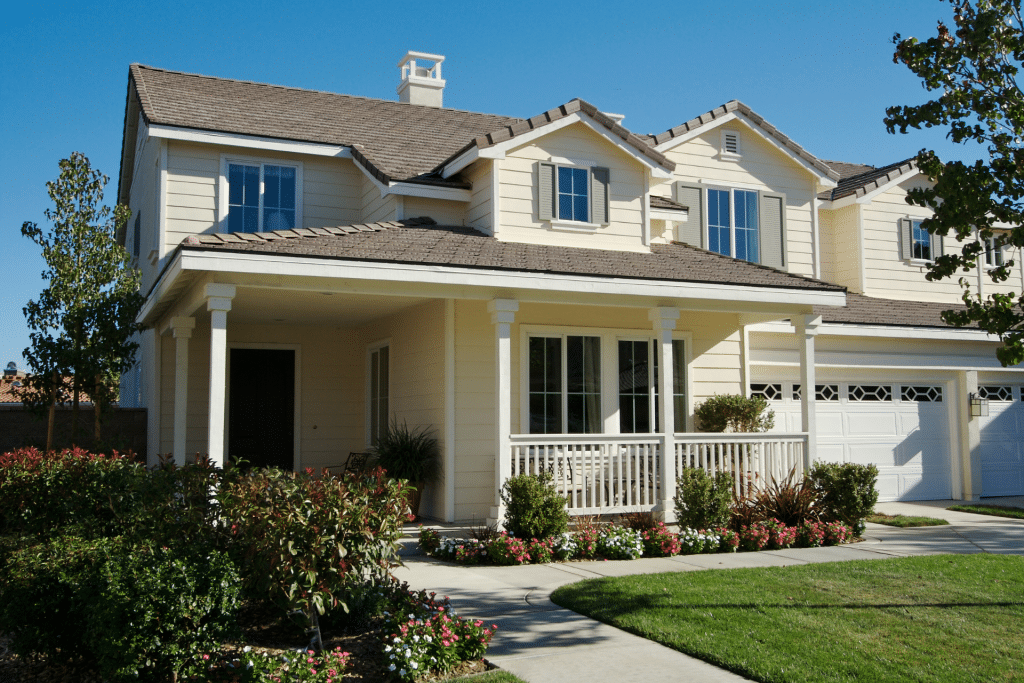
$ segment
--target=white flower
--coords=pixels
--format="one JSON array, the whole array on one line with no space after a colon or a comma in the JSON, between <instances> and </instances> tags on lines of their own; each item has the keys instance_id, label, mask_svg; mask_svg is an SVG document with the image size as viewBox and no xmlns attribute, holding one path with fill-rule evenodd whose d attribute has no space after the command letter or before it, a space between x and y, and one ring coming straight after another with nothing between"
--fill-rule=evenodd
<instances>
[{"instance_id":1,"label":"white flower","mask_svg":"<svg viewBox=\"0 0 1024 683\"><path fill-rule=\"evenodd\" d=\"M396 669L396 665L392 663L389 667L389 671L393 671Z\"/></svg>"},{"instance_id":2,"label":"white flower","mask_svg":"<svg viewBox=\"0 0 1024 683\"><path fill-rule=\"evenodd\" d=\"M251 651L251 646L246 646L243 648L243 652L247 653Z\"/></svg>"},{"instance_id":3,"label":"white flower","mask_svg":"<svg viewBox=\"0 0 1024 683\"><path fill-rule=\"evenodd\" d=\"M418 663L414 661L411 664L411 668L415 670L416 669L418 669Z\"/></svg>"}]
</instances>

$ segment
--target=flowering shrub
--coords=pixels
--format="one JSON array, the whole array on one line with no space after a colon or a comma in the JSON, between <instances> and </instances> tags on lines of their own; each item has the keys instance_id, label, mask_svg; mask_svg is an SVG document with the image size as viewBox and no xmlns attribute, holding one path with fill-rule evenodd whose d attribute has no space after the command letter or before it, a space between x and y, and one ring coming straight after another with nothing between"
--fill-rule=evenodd
<instances>
[{"instance_id":1,"label":"flowering shrub","mask_svg":"<svg viewBox=\"0 0 1024 683\"><path fill-rule=\"evenodd\" d=\"M739 532L740 544L740 550L747 551L758 551L764 549L769 541L771 533L770 529L766 527L764 522L755 522L754 524L743 526Z\"/></svg>"},{"instance_id":2,"label":"flowering shrub","mask_svg":"<svg viewBox=\"0 0 1024 683\"><path fill-rule=\"evenodd\" d=\"M202 674L184 678L190 682L265 683L269 681L275 683L341 683L351 654L338 647L331 651L317 653L311 650L297 650L286 655L275 656L263 651L254 651L247 645L236 657L222 652L204 655L205 670Z\"/></svg>"},{"instance_id":3,"label":"flowering shrub","mask_svg":"<svg viewBox=\"0 0 1024 683\"><path fill-rule=\"evenodd\" d=\"M548 563L553 561L554 555L551 538L541 540L532 539L529 544L529 556L534 563Z\"/></svg>"},{"instance_id":4,"label":"flowering shrub","mask_svg":"<svg viewBox=\"0 0 1024 683\"><path fill-rule=\"evenodd\" d=\"M642 531L643 547L643 555L651 557L665 557L680 554L681 546L679 536L669 531L663 522L656 522L654 527Z\"/></svg>"},{"instance_id":5,"label":"flowering shrub","mask_svg":"<svg viewBox=\"0 0 1024 683\"><path fill-rule=\"evenodd\" d=\"M713 530L718 535L719 543L718 552L736 552L740 545L740 535L735 531L724 527Z\"/></svg>"},{"instance_id":6,"label":"flowering shrub","mask_svg":"<svg viewBox=\"0 0 1024 683\"><path fill-rule=\"evenodd\" d=\"M575 556L578 551L578 544L575 537L572 533L566 532L549 539L554 560L561 561L569 559Z\"/></svg>"},{"instance_id":7,"label":"flowering shrub","mask_svg":"<svg viewBox=\"0 0 1024 683\"><path fill-rule=\"evenodd\" d=\"M623 527L615 526L608 526L603 531L597 541L597 553L609 559L616 560L630 560L635 559L643 555L644 545L640 532Z\"/></svg>"},{"instance_id":8,"label":"flowering shrub","mask_svg":"<svg viewBox=\"0 0 1024 683\"><path fill-rule=\"evenodd\" d=\"M717 551L720 543L718 533L714 531L698 530L690 528L685 528L679 534L679 538L682 554L687 554L712 553Z\"/></svg>"},{"instance_id":9,"label":"flowering shrub","mask_svg":"<svg viewBox=\"0 0 1024 683\"><path fill-rule=\"evenodd\" d=\"M527 542L511 536L503 532L488 544L488 555L495 564L502 565L513 565L530 563L531 559Z\"/></svg>"},{"instance_id":10,"label":"flowering shrub","mask_svg":"<svg viewBox=\"0 0 1024 683\"><path fill-rule=\"evenodd\" d=\"M599 541L602 536L602 528L595 526L588 526L578 530L574 533L575 547L575 552L574 557L580 559L592 559L597 555L599 548Z\"/></svg>"},{"instance_id":11,"label":"flowering shrub","mask_svg":"<svg viewBox=\"0 0 1024 683\"><path fill-rule=\"evenodd\" d=\"M409 593L407 599L397 606L394 614L386 613L384 629L384 653L389 671L401 680L410 681L430 671L443 672L451 670L459 661L475 661L483 657L497 626L486 627L481 620L469 620L458 617L447 598L437 601L435 593Z\"/></svg>"},{"instance_id":12,"label":"flowering shrub","mask_svg":"<svg viewBox=\"0 0 1024 683\"><path fill-rule=\"evenodd\" d=\"M807 520L796 528L797 532L796 544L801 547L819 547L824 544L826 533L826 526L824 523Z\"/></svg>"},{"instance_id":13,"label":"flowering shrub","mask_svg":"<svg viewBox=\"0 0 1024 683\"><path fill-rule=\"evenodd\" d=\"M441 545L441 538L438 531L419 525L419 547L426 555L434 555Z\"/></svg>"},{"instance_id":14,"label":"flowering shrub","mask_svg":"<svg viewBox=\"0 0 1024 683\"><path fill-rule=\"evenodd\" d=\"M797 531L796 527L788 527L775 518L771 518L762 522L762 526L769 531L769 536L767 546L770 549L783 549L792 546L796 539L796 535Z\"/></svg>"},{"instance_id":15,"label":"flowering shrub","mask_svg":"<svg viewBox=\"0 0 1024 683\"><path fill-rule=\"evenodd\" d=\"M830 522L825 524L825 545L836 545L849 542L854 536L853 531L850 527L840 522Z\"/></svg>"}]
</instances>

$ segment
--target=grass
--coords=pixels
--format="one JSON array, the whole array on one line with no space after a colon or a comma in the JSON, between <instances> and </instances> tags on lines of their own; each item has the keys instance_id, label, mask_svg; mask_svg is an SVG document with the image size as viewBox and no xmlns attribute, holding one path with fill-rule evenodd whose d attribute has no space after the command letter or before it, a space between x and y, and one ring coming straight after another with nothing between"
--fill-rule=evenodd
<instances>
[{"instance_id":1,"label":"grass","mask_svg":"<svg viewBox=\"0 0 1024 683\"><path fill-rule=\"evenodd\" d=\"M966 556L948 555L765 568L660 574L589 580L558 589L551 598L558 604L753 679L768 682L827 681L907 681L940 683L1024 680L1024 557L982 554Z\"/></svg>"},{"instance_id":2,"label":"grass","mask_svg":"<svg viewBox=\"0 0 1024 683\"><path fill-rule=\"evenodd\" d=\"M1024 519L1024 509L1013 507L990 505L982 505L955 505L948 507L949 510L966 512L978 514L1020 519Z\"/></svg>"},{"instance_id":3,"label":"grass","mask_svg":"<svg viewBox=\"0 0 1024 683\"><path fill-rule=\"evenodd\" d=\"M870 522L903 528L948 525L946 520L922 516L888 515L876 512L868 516L865 521Z\"/></svg>"},{"instance_id":4,"label":"grass","mask_svg":"<svg viewBox=\"0 0 1024 683\"><path fill-rule=\"evenodd\" d=\"M461 682L468 683L525 683L525 682L508 672L497 670L472 675L456 679L452 679L449 683L457 683Z\"/></svg>"}]
</instances>

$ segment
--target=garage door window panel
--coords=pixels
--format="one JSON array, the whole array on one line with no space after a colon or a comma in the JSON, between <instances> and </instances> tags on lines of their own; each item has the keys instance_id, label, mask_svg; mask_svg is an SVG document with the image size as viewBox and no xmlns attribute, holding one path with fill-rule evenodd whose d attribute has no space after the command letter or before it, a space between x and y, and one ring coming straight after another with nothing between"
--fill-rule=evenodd
<instances>
[{"instance_id":1,"label":"garage door window panel","mask_svg":"<svg viewBox=\"0 0 1024 683\"><path fill-rule=\"evenodd\" d=\"M892 401L892 391L890 386L884 385L851 385L849 388L849 400L856 402L880 401Z\"/></svg>"}]
</instances>

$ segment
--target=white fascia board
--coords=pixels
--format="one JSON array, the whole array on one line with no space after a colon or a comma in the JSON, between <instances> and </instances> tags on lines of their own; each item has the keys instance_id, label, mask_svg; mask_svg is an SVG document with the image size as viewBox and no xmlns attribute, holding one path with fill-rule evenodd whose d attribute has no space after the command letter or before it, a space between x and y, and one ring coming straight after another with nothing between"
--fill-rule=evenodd
<instances>
[{"instance_id":1,"label":"white fascia board","mask_svg":"<svg viewBox=\"0 0 1024 683\"><path fill-rule=\"evenodd\" d=\"M731 121L738 121L742 123L749 129L806 170L824 187L828 188L837 187L837 181L821 173L821 171L776 140L759 126L738 112L730 112L724 116L694 129L682 135L673 138L656 146L656 150L663 153Z\"/></svg>"},{"instance_id":2,"label":"white fascia board","mask_svg":"<svg viewBox=\"0 0 1024 683\"><path fill-rule=\"evenodd\" d=\"M965 364L963 361L951 358L949 365L902 365L894 358L894 364L871 364L829 363L815 362L815 368L819 370L825 369L838 370L874 371L915 373L926 372L944 372L977 371L989 373L1001 372L1019 374L1024 373L1024 368L1002 368L995 359L992 365L977 365ZM799 360L785 361L751 361L751 368L800 368ZM764 377L764 373L755 373L755 376Z\"/></svg>"},{"instance_id":3,"label":"white fascia board","mask_svg":"<svg viewBox=\"0 0 1024 683\"><path fill-rule=\"evenodd\" d=\"M650 209L650 218L656 220L660 220L678 222L688 222L688 212L684 211L659 209Z\"/></svg>"},{"instance_id":4,"label":"white fascia board","mask_svg":"<svg viewBox=\"0 0 1024 683\"><path fill-rule=\"evenodd\" d=\"M154 137L167 139L273 151L339 158L352 158L351 149L347 146L284 140L274 138L210 131L206 131L163 125L152 125L149 130L149 134Z\"/></svg>"},{"instance_id":5,"label":"white fascia board","mask_svg":"<svg viewBox=\"0 0 1024 683\"><path fill-rule=\"evenodd\" d=\"M948 329L924 327L896 327L876 325L829 323L823 323L818 328L818 336L859 337L890 338L985 342L999 342L998 337L982 331L952 328ZM792 334L796 331L792 325L782 322L766 322L747 326L753 332L784 334Z\"/></svg>"},{"instance_id":6,"label":"white fascia board","mask_svg":"<svg viewBox=\"0 0 1024 683\"><path fill-rule=\"evenodd\" d=\"M547 135L579 122L583 123L625 153L651 170L655 177L669 180L672 176L672 172L648 158L616 136L610 135L605 127L597 122L585 112L577 111L563 118L483 149L477 148L468 150L454 160L442 170L442 177L450 177L470 164L478 158L503 159L508 151L530 143Z\"/></svg>"},{"instance_id":7,"label":"white fascia board","mask_svg":"<svg viewBox=\"0 0 1024 683\"><path fill-rule=\"evenodd\" d=\"M855 203L866 204L871 203L874 198L890 190L900 184L921 174L920 170L916 168L910 172L902 174L871 191L855 198Z\"/></svg>"},{"instance_id":8,"label":"white fascia board","mask_svg":"<svg viewBox=\"0 0 1024 683\"><path fill-rule=\"evenodd\" d=\"M387 184L382 182L360 163L353 164L377 187L383 197L389 194L401 196L410 196L464 202L469 203L472 198L472 192L466 189L436 186L392 181Z\"/></svg>"},{"instance_id":9,"label":"white fascia board","mask_svg":"<svg viewBox=\"0 0 1024 683\"><path fill-rule=\"evenodd\" d=\"M140 322L144 322L149 319L157 305L164 297L173 286L178 279L182 271L180 254L178 254L160 276L157 282L152 289L137 316L136 321Z\"/></svg>"},{"instance_id":10,"label":"white fascia board","mask_svg":"<svg viewBox=\"0 0 1024 683\"><path fill-rule=\"evenodd\" d=\"M649 281L627 278L597 277L531 272L520 272L400 263L390 263L283 256L262 254L187 250L177 256L182 271L210 271L222 273L254 274L293 277L318 277L420 284L484 287L497 290L506 289L647 297L773 304L792 306L820 305L845 306L845 294L840 292L667 281Z\"/></svg>"}]
</instances>

